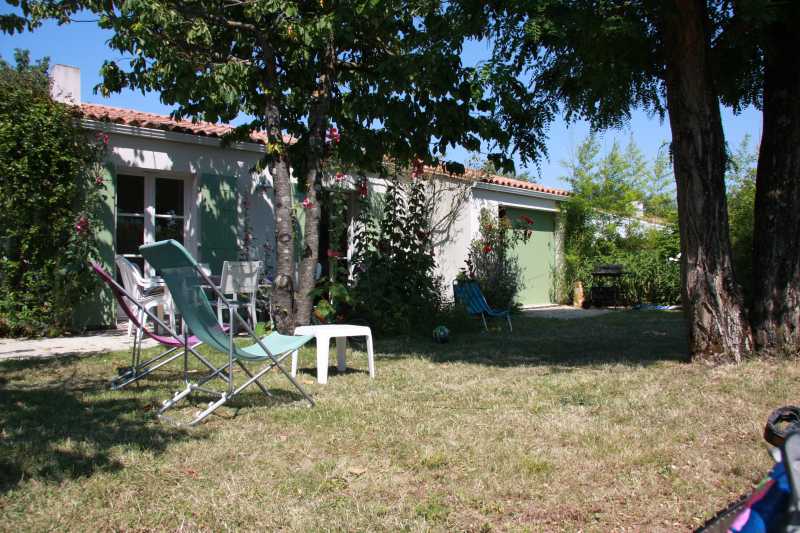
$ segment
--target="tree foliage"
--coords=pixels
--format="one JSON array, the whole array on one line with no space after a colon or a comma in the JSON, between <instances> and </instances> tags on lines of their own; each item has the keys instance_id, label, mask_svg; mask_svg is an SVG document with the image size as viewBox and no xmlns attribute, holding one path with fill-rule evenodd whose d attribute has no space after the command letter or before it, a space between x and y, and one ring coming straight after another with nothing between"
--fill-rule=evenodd
<instances>
[{"instance_id":1,"label":"tree foliage","mask_svg":"<svg viewBox=\"0 0 800 533\"><path fill-rule=\"evenodd\" d=\"M563 286L571 288L576 281L580 281L588 293L595 281L591 274L598 264L622 264L627 273L622 282L623 300L628 303L676 304L680 297L679 248L674 190L665 187L663 181L663 156L659 155L653 162L647 162L632 139L623 151L615 142L606 154L602 156L597 137L592 133L578 146L574 159L564 163L569 173L563 179L571 185L572 194L562 207L562 216L564 221L565 257ZM662 216L654 224L642 218L655 210Z\"/></svg>"},{"instance_id":2,"label":"tree foliage","mask_svg":"<svg viewBox=\"0 0 800 533\"><path fill-rule=\"evenodd\" d=\"M50 99L47 75L47 58L32 64L27 52L16 51L14 66L0 59L0 202L0 335L53 335L72 328L75 303L91 294L96 286L96 277L89 270L87 260L99 258L94 229L99 227L98 210L103 182L98 166L103 154L103 139L94 139L77 125L75 110Z\"/></svg>"}]
</instances>

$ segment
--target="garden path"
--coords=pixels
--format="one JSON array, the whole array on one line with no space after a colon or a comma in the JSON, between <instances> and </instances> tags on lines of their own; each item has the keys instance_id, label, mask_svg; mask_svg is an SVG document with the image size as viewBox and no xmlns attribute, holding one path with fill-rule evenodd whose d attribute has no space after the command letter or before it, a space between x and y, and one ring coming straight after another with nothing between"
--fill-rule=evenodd
<instances>
[{"instance_id":1,"label":"garden path","mask_svg":"<svg viewBox=\"0 0 800 533\"><path fill-rule=\"evenodd\" d=\"M59 357L71 355L99 353L114 351L125 350L130 347L130 342L124 329L118 329L93 332L82 335L47 338L19 339L0 339L0 360L32 358L46 358ZM147 339L143 346L147 348L155 345L154 341Z\"/></svg>"}]
</instances>

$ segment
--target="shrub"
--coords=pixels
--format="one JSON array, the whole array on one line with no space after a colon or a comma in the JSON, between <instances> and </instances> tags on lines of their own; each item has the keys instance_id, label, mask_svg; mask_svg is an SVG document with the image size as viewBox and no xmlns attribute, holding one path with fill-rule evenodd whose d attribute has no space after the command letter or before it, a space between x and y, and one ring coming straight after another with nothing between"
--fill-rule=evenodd
<instances>
[{"instance_id":1,"label":"shrub","mask_svg":"<svg viewBox=\"0 0 800 533\"><path fill-rule=\"evenodd\" d=\"M505 309L513 307L515 297L524 287L522 276L522 269L517 258L512 252L518 244L530 238L530 230L523 228L514 228L506 218L497 219L487 209L482 209L480 216L480 236L471 243L467 254L465 277L477 281L488 303L494 307Z\"/></svg>"},{"instance_id":2,"label":"shrub","mask_svg":"<svg viewBox=\"0 0 800 533\"><path fill-rule=\"evenodd\" d=\"M371 221L367 218L359 218L356 230L357 238L354 252L356 277L353 293L353 302L356 312L368 321L372 327L379 331L392 333L409 332L417 328L427 328L433 324L442 306L442 279L435 274L435 263L430 228L430 212L426 209L425 181L412 175L412 179L406 188L397 178L390 182L382 202L383 209L380 221ZM362 207L366 217L369 211Z\"/></svg>"},{"instance_id":3,"label":"shrub","mask_svg":"<svg viewBox=\"0 0 800 533\"><path fill-rule=\"evenodd\" d=\"M86 259L99 256L93 229L99 225L97 216L103 183L98 165L102 158L104 142L91 143L87 132L78 127L76 112L73 108L54 102L49 95L46 60L30 65L27 52L17 52L15 68L0 59L0 208L0 335L29 335L56 334L72 328L73 304L95 291L96 280L89 270Z\"/></svg>"}]
</instances>

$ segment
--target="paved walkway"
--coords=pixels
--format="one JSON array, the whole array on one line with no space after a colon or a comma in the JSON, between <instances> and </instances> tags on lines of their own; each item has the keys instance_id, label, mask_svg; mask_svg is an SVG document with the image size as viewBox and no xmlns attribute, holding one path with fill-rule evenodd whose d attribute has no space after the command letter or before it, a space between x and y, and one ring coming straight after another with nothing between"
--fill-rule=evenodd
<instances>
[{"instance_id":1,"label":"paved walkway","mask_svg":"<svg viewBox=\"0 0 800 533\"><path fill-rule=\"evenodd\" d=\"M565 305L546 305L544 306L539 306L524 308L522 312L527 316L541 318L570 319L578 319L596 316L611 312L611 309L604 309L597 308L583 309Z\"/></svg>"},{"instance_id":2,"label":"paved walkway","mask_svg":"<svg viewBox=\"0 0 800 533\"><path fill-rule=\"evenodd\" d=\"M111 351L129 350L130 346L126 330L108 330L81 336L74 336L51 338L29 339L0 339L0 360L39 357L44 358L74 355L100 353ZM144 344L145 348L155 345L155 341L147 340Z\"/></svg>"}]
</instances>

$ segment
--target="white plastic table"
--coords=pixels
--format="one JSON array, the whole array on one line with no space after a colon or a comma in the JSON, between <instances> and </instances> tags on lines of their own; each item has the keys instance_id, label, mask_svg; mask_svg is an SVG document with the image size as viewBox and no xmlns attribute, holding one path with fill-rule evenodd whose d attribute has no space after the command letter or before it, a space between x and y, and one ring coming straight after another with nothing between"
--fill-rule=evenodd
<instances>
[{"instance_id":1,"label":"white plastic table","mask_svg":"<svg viewBox=\"0 0 800 533\"><path fill-rule=\"evenodd\" d=\"M344 372L346 368L345 361L346 337L366 336L369 374L372 379L375 375L373 347L370 327L365 326L334 324L330 325L298 326L295 330L294 335L311 335L315 337L316 341L317 367L317 379L320 384L326 384L328 371L330 338L335 338L337 347L337 367L340 372ZM291 375L296 377L298 356L298 351L292 352Z\"/></svg>"}]
</instances>

